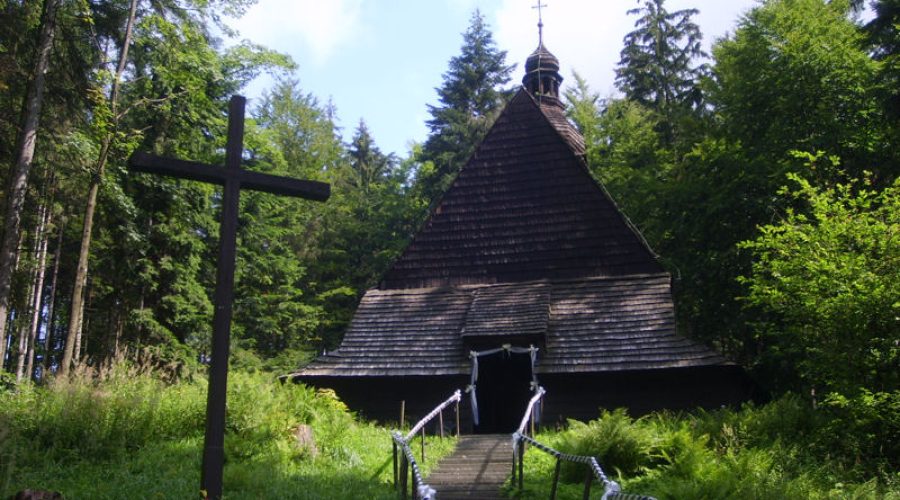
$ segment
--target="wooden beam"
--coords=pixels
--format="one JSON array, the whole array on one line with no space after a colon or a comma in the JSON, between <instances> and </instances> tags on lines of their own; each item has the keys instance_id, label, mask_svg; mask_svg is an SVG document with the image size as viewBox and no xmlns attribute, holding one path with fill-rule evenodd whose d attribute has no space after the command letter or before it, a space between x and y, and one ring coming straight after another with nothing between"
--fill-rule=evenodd
<instances>
[{"instance_id":1,"label":"wooden beam","mask_svg":"<svg viewBox=\"0 0 900 500\"><path fill-rule=\"evenodd\" d=\"M225 185L228 180L236 180L242 189L248 189L270 193L321 201L327 200L330 195L330 184L321 182L282 177L241 169L222 168L198 162L165 157L137 152L132 155L128 162L129 169L133 171L186 179L220 185Z\"/></svg>"}]
</instances>

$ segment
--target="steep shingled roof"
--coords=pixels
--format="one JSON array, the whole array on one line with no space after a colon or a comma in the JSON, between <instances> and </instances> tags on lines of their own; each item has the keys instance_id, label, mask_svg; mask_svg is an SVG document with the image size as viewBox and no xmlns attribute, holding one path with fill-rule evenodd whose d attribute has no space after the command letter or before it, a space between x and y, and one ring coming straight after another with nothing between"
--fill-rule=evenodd
<instances>
[{"instance_id":1,"label":"steep shingled roof","mask_svg":"<svg viewBox=\"0 0 900 500\"><path fill-rule=\"evenodd\" d=\"M470 370L469 351L463 343L463 332L493 332L497 334L530 334L537 326L546 334L546 348L539 353L538 373L604 372L717 365L726 361L711 349L676 335L668 274L596 278L570 281L468 286L444 288L392 290L369 290L361 302L339 350L318 359L296 375L302 376L466 375ZM493 316L489 307L479 307L478 302L484 299L498 306ZM523 303L512 300L502 303L503 299L524 295L531 297ZM502 311L521 307L524 314L505 315Z\"/></svg>"},{"instance_id":2,"label":"steep shingled roof","mask_svg":"<svg viewBox=\"0 0 900 500\"><path fill-rule=\"evenodd\" d=\"M338 350L320 358L298 372L294 377L353 376L464 375L471 369L469 341L506 343L513 339L528 343L536 337L544 340L536 370L538 374L608 372L722 365L728 363L717 352L676 334L670 279L640 234L620 212L604 189L590 176L584 160L584 139L566 118L561 103L553 96L534 97L522 88L511 101L407 249L386 274L379 287L366 292Z\"/></svg>"},{"instance_id":3,"label":"steep shingled roof","mask_svg":"<svg viewBox=\"0 0 900 500\"><path fill-rule=\"evenodd\" d=\"M637 231L627 221L606 193L591 177L584 162L584 143L580 135L568 121L556 99L546 96L539 102L522 88L513 98L409 246L384 277L380 288L411 288L513 282L541 279L561 279L663 272L662 268Z\"/></svg>"}]
</instances>

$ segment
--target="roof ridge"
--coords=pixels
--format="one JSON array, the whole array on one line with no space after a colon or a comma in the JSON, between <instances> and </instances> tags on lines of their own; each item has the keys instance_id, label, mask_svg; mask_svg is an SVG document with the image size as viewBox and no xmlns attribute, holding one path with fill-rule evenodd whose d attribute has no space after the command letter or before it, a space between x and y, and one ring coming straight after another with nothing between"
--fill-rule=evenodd
<instances>
[{"instance_id":1,"label":"roof ridge","mask_svg":"<svg viewBox=\"0 0 900 500\"><path fill-rule=\"evenodd\" d=\"M548 122L554 131L572 151L575 155L581 157L586 155L586 145L580 132L569 121L564 112L564 105L559 98L544 96L539 100L523 87L519 91L527 95ZM566 132L570 132L574 134L576 138L582 139L573 144L567 134L560 130L556 122L552 117L548 115L548 110L556 107L562 113L561 117L565 122L568 128ZM547 100L548 104L543 104L543 99ZM559 107L555 106L559 103Z\"/></svg>"},{"instance_id":2,"label":"roof ridge","mask_svg":"<svg viewBox=\"0 0 900 500\"><path fill-rule=\"evenodd\" d=\"M364 293L375 292L385 295L408 295L439 292L452 293L474 292L482 289L506 287L518 287L539 285L546 286L551 286L584 282L606 282L626 281L653 278L666 278L671 280L671 273L665 271L654 273L639 273L609 276L590 276L567 278L544 278L532 280L509 282L504 282L469 284L445 285L430 287L402 288L382 288L374 287L369 289Z\"/></svg>"}]
</instances>

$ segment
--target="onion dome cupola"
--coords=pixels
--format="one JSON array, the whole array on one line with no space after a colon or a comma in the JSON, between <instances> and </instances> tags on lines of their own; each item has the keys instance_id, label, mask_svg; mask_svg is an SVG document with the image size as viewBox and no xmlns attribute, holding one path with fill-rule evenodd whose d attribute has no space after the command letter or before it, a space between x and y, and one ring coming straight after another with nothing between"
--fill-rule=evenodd
<instances>
[{"instance_id":1,"label":"onion dome cupola","mask_svg":"<svg viewBox=\"0 0 900 500\"><path fill-rule=\"evenodd\" d=\"M559 73L560 66L559 61L544 45L542 39L542 31L543 23L539 21L539 44L536 50L527 58L525 66L525 75L522 81L524 87L535 97L552 97L559 100L559 90L563 78Z\"/></svg>"},{"instance_id":2,"label":"onion dome cupola","mask_svg":"<svg viewBox=\"0 0 900 500\"><path fill-rule=\"evenodd\" d=\"M563 79L559 72L559 60L541 43L535 51L527 58L525 68L525 75L522 82L524 87L535 97L544 96L559 98L559 91L560 85Z\"/></svg>"}]
</instances>

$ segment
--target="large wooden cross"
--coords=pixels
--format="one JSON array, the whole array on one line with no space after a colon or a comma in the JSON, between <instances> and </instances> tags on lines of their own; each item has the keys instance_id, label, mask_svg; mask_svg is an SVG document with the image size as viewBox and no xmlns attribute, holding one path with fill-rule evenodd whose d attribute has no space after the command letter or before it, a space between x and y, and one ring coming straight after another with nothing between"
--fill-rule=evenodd
<instances>
[{"instance_id":1,"label":"large wooden cross","mask_svg":"<svg viewBox=\"0 0 900 500\"><path fill-rule=\"evenodd\" d=\"M134 153L129 160L129 168L134 171L158 174L223 185L222 209L213 324L212 353L210 363L206 428L201 479L201 488L208 498L221 499L224 456L224 436L227 377L230 336L239 198L241 188L320 201L326 201L330 195L330 184L269 175L242 169L245 97L233 96L229 104L228 134L226 148L225 168L201 163L161 157L143 153Z\"/></svg>"}]
</instances>

